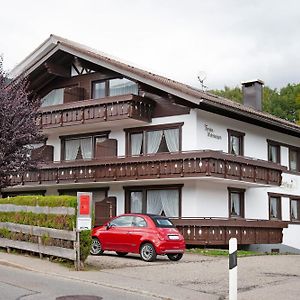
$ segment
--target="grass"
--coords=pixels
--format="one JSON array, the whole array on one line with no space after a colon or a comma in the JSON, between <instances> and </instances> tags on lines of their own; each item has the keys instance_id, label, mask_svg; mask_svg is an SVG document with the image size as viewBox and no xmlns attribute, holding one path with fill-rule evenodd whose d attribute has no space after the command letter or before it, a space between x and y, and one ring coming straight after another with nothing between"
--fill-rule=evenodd
<instances>
[{"instance_id":1,"label":"grass","mask_svg":"<svg viewBox=\"0 0 300 300\"><path fill-rule=\"evenodd\" d=\"M225 249L210 249L194 248L190 248L192 249L187 249L186 253L198 254L208 256L227 256L229 255L229 251ZM264 255L267 253L256 252L254 251L238 250L237 256L240 257L253 256Z\"/></svg>"}]
</instances>

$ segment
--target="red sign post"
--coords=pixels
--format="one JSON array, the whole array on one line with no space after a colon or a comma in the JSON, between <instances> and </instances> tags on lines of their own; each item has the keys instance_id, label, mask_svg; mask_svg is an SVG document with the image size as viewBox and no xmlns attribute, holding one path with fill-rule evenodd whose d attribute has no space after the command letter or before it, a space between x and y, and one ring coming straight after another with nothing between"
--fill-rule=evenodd
<instances>
[{"instance_id":1,"label":"red sign post","mask_svg":"<svg viewBox=\"0 0 300 300\"><path fill-rule=\"evenodd\" d=\"M91 221L92 213L92 193L78 192L77 193L77 208L78 206L77 215L77 230L81 231L82 230L89 230L91 229L92 219Z\"/></svg>"}]
</instances>

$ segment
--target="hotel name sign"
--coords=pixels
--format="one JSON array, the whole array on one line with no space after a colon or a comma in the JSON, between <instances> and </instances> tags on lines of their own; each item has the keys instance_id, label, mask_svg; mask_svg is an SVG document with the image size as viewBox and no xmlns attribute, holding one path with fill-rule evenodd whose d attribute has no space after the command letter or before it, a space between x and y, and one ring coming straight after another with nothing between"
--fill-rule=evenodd
<instances>
[{"instance_id":1,"label":"hotel name sign","mask_svg":"<svg viewBox=\"0 0 300 300\"><path fill-rule=\"evenodd\" d=\"M204 128L207 133L207 136L211 138L218 139L216 140L221 140L222 138L222 136L221 135L217 135L212 127L211 128L208 124L204 124Z\"/></svg>"}]
</instances>

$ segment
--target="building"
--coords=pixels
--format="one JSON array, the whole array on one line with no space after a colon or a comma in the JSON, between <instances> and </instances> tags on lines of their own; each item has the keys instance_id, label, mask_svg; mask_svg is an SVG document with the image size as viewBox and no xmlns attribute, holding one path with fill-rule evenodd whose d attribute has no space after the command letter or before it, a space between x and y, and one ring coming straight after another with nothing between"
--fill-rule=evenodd
<instances>
[{"instance_id":1,"label":"building","mask_svg":"<svg viewBox=\"0 0 300 300\"><path fill-rule=\"evenodd\" d=\"M263 81L257 80L243 83L244 105L239 104L186 85L134 67L77 43L52 35L21 62L11 73L14 78L22 73L28 75L31 91L43 99L39 121L39 125L47 137L46 145L40 145L32 151L32 155L42 155L44 161L37 172L32 172L11 179L18 185L4 190L3 197L18 194L74 194L78 191L93 191L96 224L102 223L111 216L126 212L143 212L163 214L172 218L185 237L187 244L204 245L226 245L230 237L237 237L239 245L256 245L261 248L300 250L300 141L300 127L294 124L261 111Z\"/></svg>"}]
</instances>

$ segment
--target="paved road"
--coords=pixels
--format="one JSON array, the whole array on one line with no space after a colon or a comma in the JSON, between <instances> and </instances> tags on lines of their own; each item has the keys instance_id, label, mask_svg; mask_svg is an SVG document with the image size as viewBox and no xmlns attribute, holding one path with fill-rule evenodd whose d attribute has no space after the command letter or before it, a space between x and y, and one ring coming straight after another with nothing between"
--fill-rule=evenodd
<instances>
[{"instance_id":1,"label":"paved road","mask_svg":"<svg viewBox=\"0 0 300 300\"><path fill-rule=\"evenodd\" d=\"M143 300L152 299L154 298L136 293L129 292L122 289L111 288L77 279L71 279L56 275L50 275L21 269L3 265L0 265L0 300L15 300L19 299L34 300L52 300L62 296L77 295L79 300L79 296L85 295L94 296L98 296L99 298L93 300L108 299Z\"/></svg>"},{"instance_id":2,"label":"paved road","mask_svg":"<svg viewBox=\"0 0 300 300\"><path fill-rule=\"evenodd\" d=\"M137 294L139 299L149 297L149 299L172 299L176 300L193 299L209 300L210 299L219 300L228 298L228 259L221 257L216 258L190 254L185 254L182 260L178 262L172 262L164 257L159 257L156 262L148 263L141 261L139 257L135 255L121 258L112 253L96 257L89 257L87 271L76 272L45 260L0 252L0 266L4 264L13 265L28 269L35 270L37 277L43 274L51 277L51 274L56 274L57 285L64 292L63 288L68 285L69 280L76 282L89 283L86 287L97 285L103 296L106 290L116 293L116 298L112 296L105 299L123 299L123 292L134 298ZM289 300L300 299L300 255L280 255L278 256L257 256L238 259L238 300L256 299ZM5 278L0 270L0 281L6 283ZM31 289L30 283L26 283L24 287ZM129 290L133 294L128 294Z\"/></svg>"}]
</instances>

